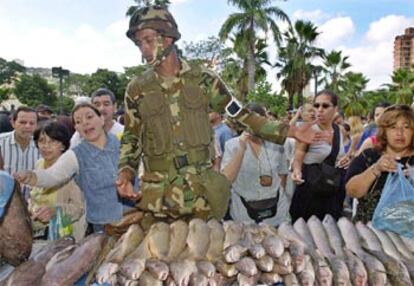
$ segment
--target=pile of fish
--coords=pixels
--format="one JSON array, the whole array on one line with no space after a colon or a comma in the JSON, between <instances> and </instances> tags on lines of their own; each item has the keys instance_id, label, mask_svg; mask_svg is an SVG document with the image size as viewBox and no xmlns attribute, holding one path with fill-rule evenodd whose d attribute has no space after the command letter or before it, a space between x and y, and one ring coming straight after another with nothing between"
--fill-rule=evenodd
<instances>
[{"instance_id":1,"label":"pile of fish","mask_svg":"<svg viewBox=\"0 0 414 286\"><path fill-rule=\"evenodd\" d=\"M100 253L107 240L106 234L93 234L78 243L71 237L66 237L52 242L44 247L38 253L33 253L28 260L16 267L6 281L0 283L0 285L13 286L35 286L39 285L50 286L72 286L87 272L91 270L96 263Z\"/></svg>"},{"instance_id":2,"label":"pile of fish","mask_svg":"<svg viewBox=\"0 0 414 286\"><path fill-rule=\"evenodd\" d=\"M132 225L128 230L117 242L98 268L95 277L98 283L108 283L112 285L199 285L272 285L279 282L289 285L411 285L414 278L414 240L407 239L391 233L382 232L372 228L371 224L353 223L346 218L342 218L337 222L330 216L326 216L323 221L313 216L306 222L301 218L293 224L284 223L277 228L264 224L245 224L229 221L223 223L213 220L206 222L196 218L187 223L179 220L169 224L162 222L153 224L146 235L138 225Z\"/></svg>"}]
</instances>

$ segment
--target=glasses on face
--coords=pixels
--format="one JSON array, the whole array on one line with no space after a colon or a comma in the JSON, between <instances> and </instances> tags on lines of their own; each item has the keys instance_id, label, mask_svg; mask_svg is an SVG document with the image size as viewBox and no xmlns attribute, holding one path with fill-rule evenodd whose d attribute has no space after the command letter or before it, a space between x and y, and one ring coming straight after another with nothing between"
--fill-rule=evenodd
<instances>
[{"instance_id":1,"label":"glasses on face","mask_svg":"<svg viewBox=\"0 0 414 286\"><path fill-rule=\"evenodd\" d=\"M332 104L326 103L314 103L313 106L315 109L319 109L321 107L324 109L326 109L333 106Z\"/></svg>"},{"instance_id":2,"label":"glasses on face","mask_svg":"<svg viewBox=\"0 0 414 286\"><path fill-rule=\"evenodd\" d=\"M52 148L59 147L61 143L62 142L55 140L42 140L40 139L37 144L40 147L47 147L45 146L52 147Z\"/></svg>"}]
</instances>

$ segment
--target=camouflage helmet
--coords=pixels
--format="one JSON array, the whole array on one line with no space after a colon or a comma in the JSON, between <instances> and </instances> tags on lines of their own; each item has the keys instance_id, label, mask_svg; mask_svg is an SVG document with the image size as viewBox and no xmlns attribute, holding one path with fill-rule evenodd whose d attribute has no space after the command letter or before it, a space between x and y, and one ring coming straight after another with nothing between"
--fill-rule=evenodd
<instances>
[{"instance_id":1,"label":"camouflage helmet","mask_svg":"<svg viewBox=\"0 0 414 286\"><path fill-rule=\"evenodd\" d=\"M142 8L134 12L130 19L129 28L126 34L128 38L134 41L134 38L136 31L144 29L151 29L155 30L163 36L170 37L176 41L181 38L181 34L179 33L177 25L172 15L167 9L160 6L151 6Z\"/></svg>"}]
</instances>

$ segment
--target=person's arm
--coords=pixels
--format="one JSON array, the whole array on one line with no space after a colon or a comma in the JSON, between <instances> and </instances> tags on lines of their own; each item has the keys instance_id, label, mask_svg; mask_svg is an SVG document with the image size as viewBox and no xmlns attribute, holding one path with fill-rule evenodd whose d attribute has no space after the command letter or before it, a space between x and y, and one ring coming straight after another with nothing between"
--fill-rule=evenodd
<instances>
[{"instance_id":1,"label":"person's arm","mask_svg":"<svg viewBox=\"0 0 414 286\"><path fill-rule=\"evenodd\" d=\"M139 198L138 194L134 193L133 189L132 182L138 171L142 154L142 144L141 140L142 130L142 121L139 117L138 106L138 98L133 97L139 95L138 86L137 88L136 83L133 82L128 85L125 97L125 121L124 130L121 142L118 177L116 182L117 186L118 194L122 197L135 200Z\"/></svg>"},{"instance_id":2,"label":"person's arm","mask_svg":"<svg viewBox=\"0 0 414 286\"><path fill-rule=\"evenodd\" d=\"M289 168L287 156L285 147L280 154L279 164L277 169L276 171L281 181L281 187L284 189L286 189L287 180L287 176L289 172Z\"/></svg>"},{"instance_id":3,"label":"person's arm","mask_svg":"<svg viewBox=\"0 0 414 286\"><path fill-rule=\"evenodd\" d=\"M366 195L369 190L374 182L381 174L377 163L372 164L371 166L367 167L366 159L364 155L365 154L361 154L353 160L349 168L347 176L347 182L345 186L346 192L350 197L356 198L360 198Z\"/></svg>"},{"instance_id":4,"label":"person's arm","mask_svg":"<svg viewBox=\"0 0 414 286\"><path fill-rule=\"evenodd\" d=\"M296 184L300 184L304 182L303 178L302 177L302 167L305 155L306 155L308 145L304 143L297 141L295 145L295 153L292 165L292 172L291 176L294 183Z\"/></svg>"},{"instance_id":5,"label":"person's arm","mask_svg":"<svg viewBox=\"0 0 414 286\"><path fill-rule=\"evenodd\" d=\"M47 169L41 169L30 171L22 171L13 175L19 182L33 186L44 188L49 188L56 187L60 186L70 180L73 176L75 174L79 172L79 165L75 153L69 149L65 153L61 155L58 159L52 166Z\"/></svg>"},{"instance_id":6,"label":"person's arm","mask_svg":"<svg viewBox=\"0 0 414 286\"><path fill-rule=\"evenodd\" d=\"M313 124L304 124L300 127L283 122L272 121L263 116L261 116L254 112L251 112L242 106L242 104L235 99L227 88L224 83L216 74L204 68L203 73L203 80L200 84L208 90L210 104L213 110L219 113L226 111L227 115L238 121L248 132L268 141L282 145L287 137L293 137L303 142L310 143L326 139L326 134L322 132L318 132L311 128Z\"/></svg>"},{"instance_id":7,"label":"person's arm","mask_svg":"<svg viewBox=\"0 0 414 286\"><path fill-rule=\"evenodd\" d=\"M228 144L225 145L225 151L223 155L222 162L221 172L230 182L234 182L236 179L240 170L247 145L247 136L251 136L244 131L241 136L238 138L239 146L236 147L235 150L230 150Z\"/></svg>"},{"instance_id":8,"label":"person's arm","mask_svg":"<svg viewBox=\"0 0 414 286\"><path fill-rule=\"evenodd\" d=\"M367 149L372 148L374 147L372 141L373 140L369 137L367 138L366 138L362 144L357 152L356 156L357 156L363 152L363 151Z\"/></svg>"}]
</instances>

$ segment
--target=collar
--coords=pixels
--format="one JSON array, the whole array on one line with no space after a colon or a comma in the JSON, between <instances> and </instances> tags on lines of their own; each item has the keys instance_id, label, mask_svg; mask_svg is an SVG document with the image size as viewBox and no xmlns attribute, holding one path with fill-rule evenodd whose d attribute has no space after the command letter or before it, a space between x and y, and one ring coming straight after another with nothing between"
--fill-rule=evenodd
<instances>
[{"instance_id":1,"label":"collar","mask_svg":"<svg viewBox=\"0 0 414 286\"><path fill-rule=\"evenodd\" d=\"M15 131L11 131L13 132L10 132L11 139L10 141L11 145L18 145L20 146L16 140L15 135L16 137ZM33 138L33 136L30 141L28 146L34 148L35 148L35 144Z\"/></svg>"},{"instance_id":2,"label":"collar","mask_svg":"<svg viewBox=\"0 0 414 286\"><path fill-rule=\"evenodd\" d=\"M86 140L82 140L81 144L84 144L87 150L93 159L99 156L104 152L118 152L119 149L116 143L118 142L115 136L111 134L106 133L107 140L103 149L101 149L90 143Z\"/></svg>"}]
</instances>

